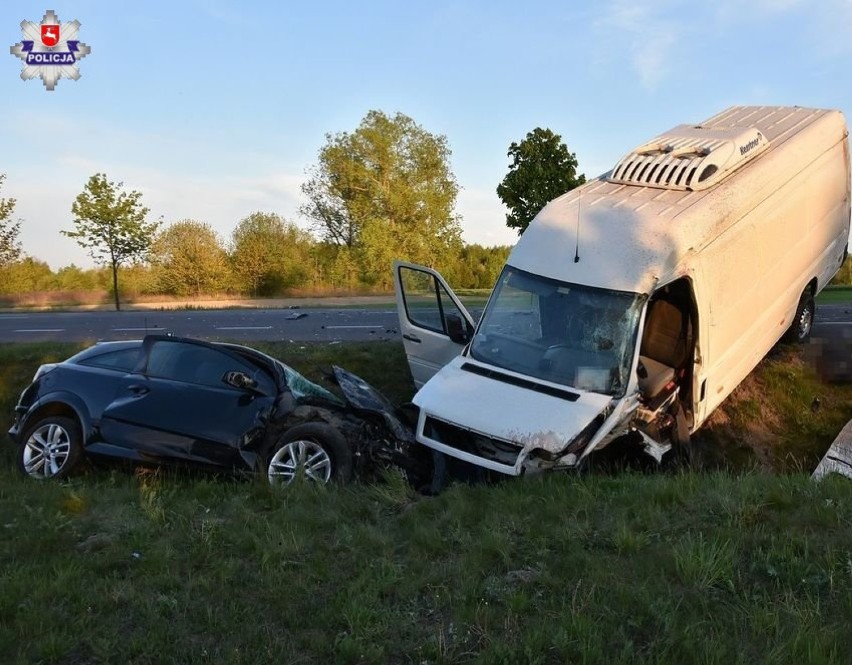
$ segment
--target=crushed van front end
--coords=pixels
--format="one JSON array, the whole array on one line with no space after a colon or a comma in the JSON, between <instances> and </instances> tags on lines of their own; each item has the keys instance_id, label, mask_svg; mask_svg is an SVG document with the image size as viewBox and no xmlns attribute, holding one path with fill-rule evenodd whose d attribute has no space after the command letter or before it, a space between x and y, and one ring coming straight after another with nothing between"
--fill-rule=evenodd
<instances>
[{"instance_id":1,"label":"crushed van front end","mask_svg":"<svg viewBox=\"0 0 852 665\"><path fill-rule=\"evenodd\" d=\"M516 475L558 468L570 468L577 465L586 449L605 422L612 400L610 396L568 390L531 381L520 375L492 369L459 356L441 370L417 395L414 401L420 408L416 437L418 442L440 452L490 470L509 475Z\"/></svg>"}]
</instances>

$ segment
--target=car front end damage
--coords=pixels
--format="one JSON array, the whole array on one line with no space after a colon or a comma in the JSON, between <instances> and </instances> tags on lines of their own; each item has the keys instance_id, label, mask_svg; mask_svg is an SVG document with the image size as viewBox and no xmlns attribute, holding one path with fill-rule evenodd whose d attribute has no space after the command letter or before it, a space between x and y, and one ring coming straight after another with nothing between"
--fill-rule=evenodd
<instances>
[{"instance_id":1,"label":"car front end damage","mask_svg":"<svg viewBox=\"0 0 852 665\"><path fill-rule=\"evenodd\" d=\"M343 399L321 386L307 379L284 364L287 388L279 398L261 446L255 440L241 453L250 468L258 468L268 450L289 431L308 424L321 423L340 433L351 450L354 476L363 479L372 478L383 469L393 467L401 469L412 482L429 483L431 471L431 460L421 454L415 441L413 427L406 423L404 414L393 406L382 394L359 377L339 367L334 366L330 378L340 389Z\"/></svg>"}]
</instances>

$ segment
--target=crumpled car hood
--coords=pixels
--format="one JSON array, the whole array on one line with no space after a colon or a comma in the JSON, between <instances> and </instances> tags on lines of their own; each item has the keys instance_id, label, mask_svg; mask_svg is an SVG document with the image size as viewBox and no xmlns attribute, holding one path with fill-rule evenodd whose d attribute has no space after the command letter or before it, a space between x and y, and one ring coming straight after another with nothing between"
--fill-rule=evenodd
<instances>
[{"instance_id":1,"label":"crumpled car hood","mask_svg":"<svg viewBox=\"0 0 852 665\"><path fill-rule=\"evenodd\" d=\"M357 410L375 413L382 416L394 435L399 439L407 441L413 440L413 432L398 419L394 408L389 400L380 392L358 376L335 365L332 369L336 381L348 403Z\"/></svg>"},{"instance_id":2,"label":"crumpled car hood","mask_svg":"<svg viewBox=\"0 0 852 665\"><path fill-rule=\"evenodd\" d=\"M470 359L457 357L442 369L419 390L413 401L427 414L469 430L521 445L528 450L540 448L552 453L559 453L612 402L611 396L571 389L565 391L580 395L576 401L539 392L461 369Z\"/></svg>"}]
</instances>

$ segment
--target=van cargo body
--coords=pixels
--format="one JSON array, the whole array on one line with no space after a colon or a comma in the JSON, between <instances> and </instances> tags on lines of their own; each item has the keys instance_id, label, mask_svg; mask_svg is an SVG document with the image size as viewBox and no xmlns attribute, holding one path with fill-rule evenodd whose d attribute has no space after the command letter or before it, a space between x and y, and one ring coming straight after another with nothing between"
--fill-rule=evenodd
<instances>
[{"instance_id":1,"label":"van cargo body","mask_svg":"<svg viewBox=\"0 0 852 665\"><path fill-rule=\"evenodd\" d=\"M680 125L626 154L613 170L550 202L535 218L513 249L477 326L437 272L401 262L394 266L403 338L418 391L414 400L420 409L417 440L437 450L506 474L577 465L592 452L621 437L632 437L657 459L673 446L686 446L692 434L781 338L806 340L815 312L814 297L831 279L847 256L850 224L850 177L848 132L841 112L793 107L733 107L698 125Z\"/></svg>"}]
</instances>

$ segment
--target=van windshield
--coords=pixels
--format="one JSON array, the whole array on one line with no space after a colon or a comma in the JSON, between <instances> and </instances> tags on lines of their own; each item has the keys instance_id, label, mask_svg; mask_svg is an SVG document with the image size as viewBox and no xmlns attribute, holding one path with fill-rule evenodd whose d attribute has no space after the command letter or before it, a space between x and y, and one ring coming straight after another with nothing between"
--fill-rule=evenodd
<instances>
[{"instance_id":1,"label":"van windshield","mask_svg":"<svg viewBox=\"0 0 852 665\"><path fill-rule=\"evenodd\" d=\"M529 273L507 265L501 274L470 348L470 355L479 361L547 381L583 390L616 396L623 396L628 381L640 313L645 298L639 294L609 290L562 282Z\"/></svg>"}]
</instances>

